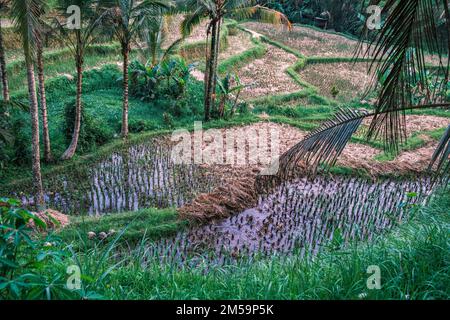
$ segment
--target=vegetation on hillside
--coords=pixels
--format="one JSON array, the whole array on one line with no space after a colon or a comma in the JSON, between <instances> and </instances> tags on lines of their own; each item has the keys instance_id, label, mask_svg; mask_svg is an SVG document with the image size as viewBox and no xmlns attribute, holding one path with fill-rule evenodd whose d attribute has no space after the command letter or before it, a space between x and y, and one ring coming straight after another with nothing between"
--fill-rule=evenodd
<instances>
[{"instance_id":1,"label":"vegetation on hillside","mask_svg":"<svg viewBox=\"0 0 450 320\"><path fill-rule=\"evenodd\" d=\"M448 257L450 150L450 64L449 53L450 17L448 0L403 0L369 1L304 0L258 1L208 0L85 1L0 0L0 71L2 91L0 111L0 299L449 299ZM383 6L380 30L367 30L368 3ZM245 163L208 162L211 150L225 140L222 149L214 149L214 155L228 160L228 154L244 149ZM381 267L381 290L371 290L366 283L368 266ZM265 176L260 159L270 157L263 144L276 154L277 171ZM67 9L71 4L81 8L81 24L73 29ZM187 156L184 164L174 161L174 146L182 140Z\"/></svg>"}]
</instances>

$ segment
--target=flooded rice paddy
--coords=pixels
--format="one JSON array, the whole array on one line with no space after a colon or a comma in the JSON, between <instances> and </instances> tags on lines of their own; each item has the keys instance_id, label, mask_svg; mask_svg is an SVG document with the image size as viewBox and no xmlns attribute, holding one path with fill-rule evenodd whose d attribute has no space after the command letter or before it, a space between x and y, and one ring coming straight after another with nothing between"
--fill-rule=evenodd
<instances>
[{"instance_id":1,"label":"flooded rice paddy","mask_svg":"<svg viewBox=\"0 0 450 320\"><path fill-rule=\"evenodd\" d=\"M318 177L312 180L306 178L282 185L269 195L260 197L258 206L219 222L194 228L186 232L182 232L172 239L166 239L149 247L147 254L149 258L167 260L180 264L186 261L193 262L192 257L197 257L199 262L207 259L219 264L236 260L241 257L260 255L287 254L295 252L315 254L322 247L333 245L344 246L351 241L370 240L377 235L387 231L407 219L413 205L427 201L430 195L431 181L427 179L411 181L401 181L387 180L376 182L358 178L340 177Z\"/></svg>"},{"instance_id":2,"label":"flooded rice paddy","mask_svg":"<svg viewBox=\"0 0 450 320\"><path fill-rule=\"evenodd\" d=\"M205 174L204 170L194 165L174 165L171 159L171 148L153 142L129 147L125 151L114 153L91 168L46 178L45 195L45 201L47 206L65 213L78 215L84 213L95 214L110 213L126 211L135 211L143 208L154 207L162 208L173 207L178 207L191 200L199 193L211 191L215 183L214 178ZM24 194L18 195L26 206L33 204L33 197Z\"/></svg>"}]
</instances>

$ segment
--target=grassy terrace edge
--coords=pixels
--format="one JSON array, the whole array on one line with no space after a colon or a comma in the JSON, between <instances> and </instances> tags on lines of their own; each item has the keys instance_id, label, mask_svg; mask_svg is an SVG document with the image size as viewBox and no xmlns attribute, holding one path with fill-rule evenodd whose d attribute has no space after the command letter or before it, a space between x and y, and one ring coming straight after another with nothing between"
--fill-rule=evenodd
<instances>
[{"instance_id":1,"label":"grassy terrace edge","mask_svg":"<svg viewBox=\"0 0 450 320\"><path fill-rule=\"evenodd\" d=\"M307 258L294 254L286 256L278 255L248 259L243 258L233 265L219 266L205 266L175 268L158 260L146 260L146 267L142 268L139 252L144 252L147 242L142 241L138 246L137 251L131 251L121 266L112 269L107 282L100 289L102 295L109 299L352 299L356 300L373 299L447 299L450 295L450 280L447 276L450 257L448 234L450 227L450 217L446 211L450 203L450 194L442 192L426 206L413 211L412 218L388 233L377 236L372 242L352 243L345 246L337 242L319 252L318 256ZM366 284L368 277L367 268L372 265L379 265L381 273L381 290L368 290ZM114 260L107 260L106 266L115 264Z\"/></svg>"}]
</instances>

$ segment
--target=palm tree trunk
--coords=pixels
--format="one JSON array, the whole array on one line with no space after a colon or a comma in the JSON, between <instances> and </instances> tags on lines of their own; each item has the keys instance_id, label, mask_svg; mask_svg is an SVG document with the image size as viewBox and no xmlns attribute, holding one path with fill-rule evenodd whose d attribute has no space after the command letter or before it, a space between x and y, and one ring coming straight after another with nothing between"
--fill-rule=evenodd
<instances>
[{"instance_id":1,"label":"palm tree trunk","mask_svg":"<svg viewBox=\"0 0 450 320\"><path fill-rule=\"evenodd\" d=\"M215 51L213 68L212 79L212 91L213 93L211 97L211 107L214 109L215 107L217 80L217 73L218 63L220 51L220 45L221 45L220 41L221 19L219 18L216 29L216 36Z\"/></svg>"},{"instance_id":2,"label":"palm tree trunk","mask_svg":"<svg viewBox=\"0 0 450 320\"><path fill-rule=\"evenodd\" d=\"M74 129L71 142L68 148L61 157L62 160L67 160L72 158L76 151L80 132L81 124L82 100L81 102L82 90L82 82L83 78L82 69L82 58L77 59L76 65L77 71L77 78L76 101L75 116Z\"/></svg>"},{"instance_id":3,"label":"palm tree trunk","mask_svg":"<svg viewBox=\"0 0 450 320\"><path fill-rule=\"evenodd\" d=\"M31 61L27 58L27 74L29 97L30 110L32 129L32 159L33 181L33 185L35 197L35 204L39 212L44 208L44 197L41 173L40 162L39 130L38 102L36 92L36 87L34 71L34 67Z\"/></svg>"},{"instance_id":4,"label":"palm tree trunk","mask_svg":"<svg viewBox=\"0 0 450 320\"><path fill-rule=\"evenodd\" d=\"M450 5L448 0L445 0L443 1L444 5L444 12L447 29L447 34L448 40L447 45L448 50L447 55L450 55L450 14L449 5ZM447 64L446 76L446 80L449 80L450 68L450 59L448 59Z\"/></svg>"},{"instance_id":5,"label":"palm tree trunk","mask_svg":"<svg viewBox=\"0 0 450 320\"><path fill-rule=\"evenodd\" d=\"M213 19L212 24L211 39L208 63L207 73L205 87L205 104L204 108L205 116L205 121L210 121L210 116L213 100L213 95L215 95L215 88L213 88L213 80L215 76L215 69L214 69L216 57L217 33L217 21Z\"/></svg>"},{"instance_id":6,"label":"palm tree trunk","mask_svg":"<svg viewBox=\"0 0 450 320\"><path fill-rule=\"evenodd\" d=\"M205 55L205 62L204 83L204 104L206 107L207 93L208 89L209 77L210 63L209 42L210 35L211 31L210 29L212 26L211 23L208 27L206 36ZM206 109L205 107L205 119L209 118L209 114L207 114Z\"/></svg>"},{"instance_id":7,"label":"palm tree trunk","mask_svg":"<svg viewBox=\"0 0 450 320\"><path fill-rule=\"evenodd\" d=\"M44 153L44 158L47 163L52 162L51 146L49 134L48 120L47 111L46 97L45 86L44 69L43 56L43 52L42 39L39 39L38 43L37 54L37 64L39 88L39 95L41 107L42 120L43 126Z\"/></svg>"},{"instance_id":8,"label":"palm tree trunk","mask_svg":"<svg viewBox=\"0 0 450 320\"><path fill-rule=\"evenodd\" d=\"M126 45L123 50L123 104L122 127L122 137L126 138L127 137L129 132L128 127L128 120L129 98L129 90L128 75L129 53L129 47L130 46Z\"/></svg>"},{"instance_id":9,"label":"palm tree trunk","mask_svg":"<svg viewBox=\"0 0 450 320\"><path fill-rule=\"evenodd\" d=\"M9 88L7 74L5 58L5 53L3 43L2 31L1 24L1 20L0 22L0 72L2 80L3 97L4 101L9 101L10 96L9 93Z\"/></svg>"}]
</instances>

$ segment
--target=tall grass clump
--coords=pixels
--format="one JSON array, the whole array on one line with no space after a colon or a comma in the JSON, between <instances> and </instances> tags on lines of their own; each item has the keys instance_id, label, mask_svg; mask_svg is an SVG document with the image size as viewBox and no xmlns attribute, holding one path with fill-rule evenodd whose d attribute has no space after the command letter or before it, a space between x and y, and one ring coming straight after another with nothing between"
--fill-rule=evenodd
<instances>
[{"instance_id":1,"label":"tall grass clump","mask_svg":"<svg viewBox=\"0 0 450 320\"><path fill-rule=\"evenodd\" d=\"M285 255L274 255L267 257L244 258L232 264L220 265L196 263L194 269L188 263L176 268L170 263L160 263L159 259L145 260L144 269L142 257L133 255L124 266L111 272L107 288L103 288L105 297L116 299L448 299L450 295L449 265L450 255L448 236L450 221L448 213L450 198L449 194L441 194L426 207L411 208L415 213L411 220L400 225L390 233L374 237L370 242L355 242L346 247L331 245L314 256ZM368 274L366 269L372 265L380 266L381 275L381 290L368 290L367 285Z\"/></svg>"}]
</instances>

